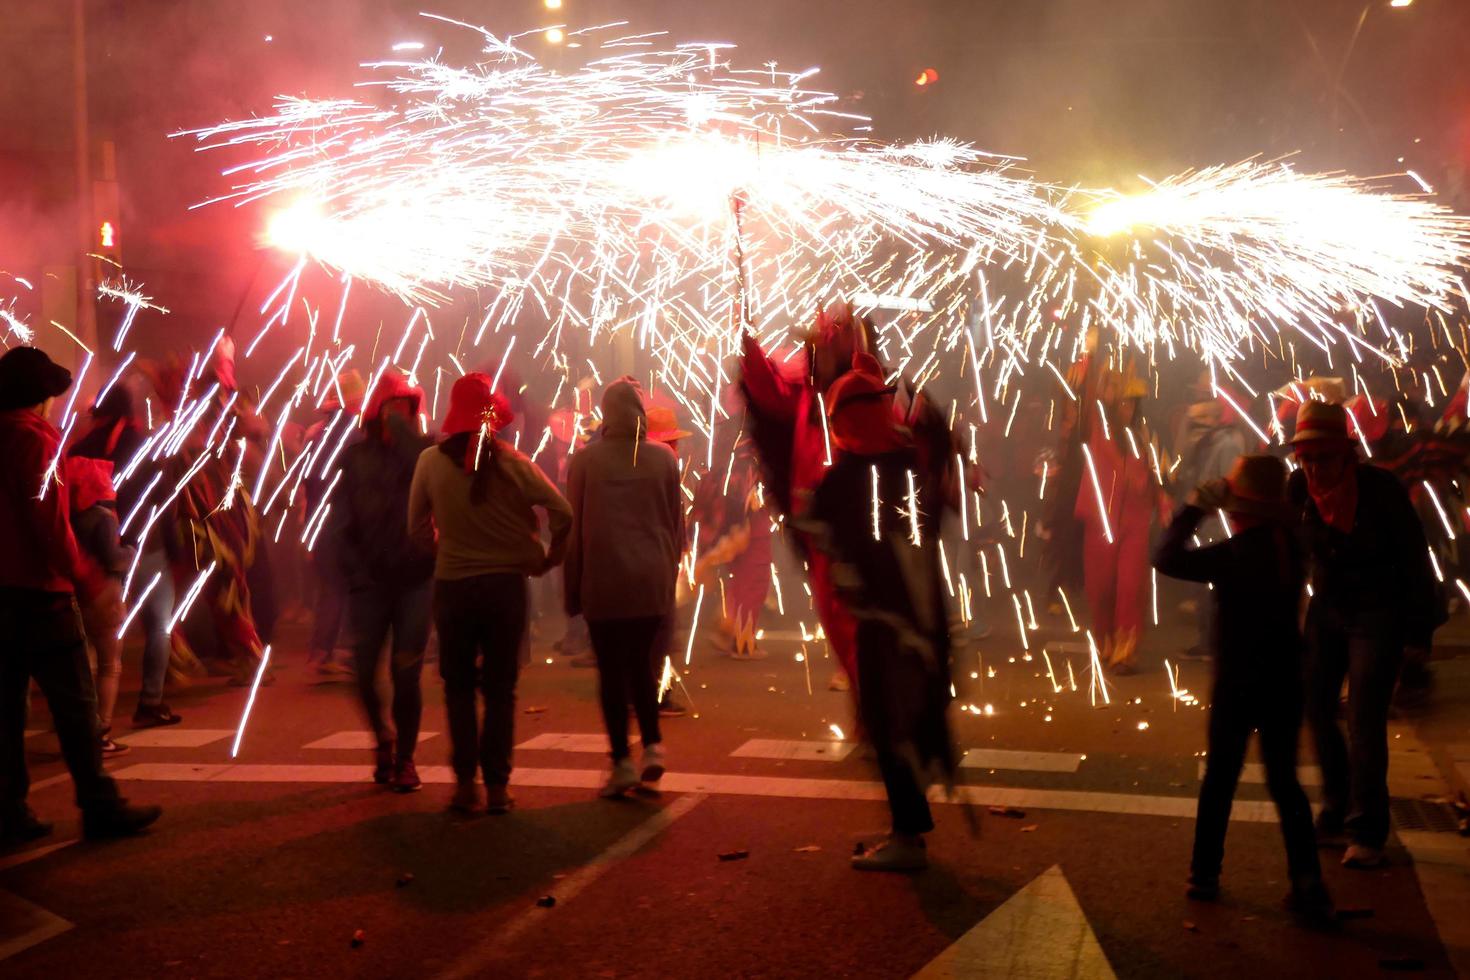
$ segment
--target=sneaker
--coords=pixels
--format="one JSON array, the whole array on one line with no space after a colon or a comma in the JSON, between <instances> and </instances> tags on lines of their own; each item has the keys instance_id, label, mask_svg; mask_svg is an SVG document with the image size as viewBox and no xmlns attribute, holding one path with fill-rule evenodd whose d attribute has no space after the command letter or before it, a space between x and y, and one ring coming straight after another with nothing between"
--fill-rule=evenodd
<instances>
[{"instance_id":1,"label":"sneaker","mask_svg":"<svg viewBox=\"0 0 1470 980\"><path fill-rule=\"evenodd\" d=\"M1283 903L1284 907L1303 925L1312 928L1331 928L1337 924L1334 906L1323 883L1319 878L1294 884Z\"/></svg>"},{"instance_id":2,"label":"sneaker","mask_svg":"<svg viewBox=\"0 0 1470 980\"><path fill-rule=\"evenodd\" d=\"M640 780L645 783L655 783L661 779L665 771L665 756L661 742L645 746L642 753Z\"/></svg>"},{"instance_id":3,"label":"sneaker","mask_svg":"<svg viewBox=\"0 0 1470 980\"><path fill-rule=\"evenodd\" d=\"M394 776L394 756L392 744L383 743L377 746L375 750L375 765L373 773L373 781L380 785L386 785L392 783Z\"/></svg>"},{"instance_id":4,"label":"sneaker","mask_svg":"<svg viewBox=\"0 0 1470 980\"><path fill-rule=\"evenodd\" d=\"M161 806L133 806L120 799L110 803L91 807L83 811L83 836L90 840L112 839L136 835L156 821L162 814Z\"/></svg>"},{"instance_id":5,"label":"sneaker","mask_svg":"<svg viewBox=\"0 0 1470 980\"><path fill-rule=\"evenodd\" d=\"M569 663L572 667L579 668L594 668L598 665L594 654L588 652L578 654L569 658Z\"/></svg>"},{"instance_id":6,"label":"sneaker","mask_svg":"<svg viewBox=\"0 0 1470 980\"><path fill-rule=\"evenodd\" d=\"M417 773L415 763L411 760L401 760L394 767L391 779L391 786L394 792L402 794L412 793L421 789L423 784Z\"/></svg>"},{"instance_id":7,"label":"sneaker","mask_svg":"<svg viewBox=\"0 0 1470 980\"><path fill-rule=\"evenodd\" d=\"M502 815L507 813L514 807L514 799L509 792L506 784L493 784L487 786L487 812L493 815Z\"/></svg>"},{"instance_id":8,"label":"sneaker","mask_svg":"<svg viewBox=\"0 0 1470 980\"><path fill-rule=\"evenodd\" d=\"M671 694L665 694L664 698L659 702L658 710L661 717L684 717L687 713L687 709L672 698Z\"/></svg>"},{"instance_id":9,"label":"sneaker","mask_svg":"<svg viewBox=\"0 0 1470 980\"><path fill-rule=\"evenodd\" d=\"M1382 849L1354 843L1348 846L1341 861L1344 867L1355 869L1369 869L1381 866L1384 862L1384 854Z\"/></svg>"},{"instance_id":10,"label":"sneaker","mask_svg":"<svg viewBox=\"0 0 1470 980\"><path fill-rule=\"evenodd\" d=\"M849 679L845 673L839 670L834 672L829 679L828 690L838 692L848 692L851 688L851 684Z\"/></svg>"},{"instance_id":11,"label":"sneaker","mask_svg":"<svg viewBox=\"0 0 1470 980\"><path fill-rule=\"evenodd\" d=\"M104 731L99 739L101 753L104 759L118 757L130 751L130 747L111 738L110 731Z\"/></svg>"},{"instance_id":12,"label":"sneaker","mask_svg":"<svg viewBox=\"0 0 1470 980\"><path fill-rule=\"evenodd\" d=\"M1211 659L1209 652L1203 646L1197 645L1193 645L1182 651L1177 654L1178 661L1196 662L1207 661Z\"/></svg>"},{"instance_id":13,"label":"sneaker","mask_svg":"<svg viewBox=\"0 0 1470 980\"><path fill-rule=\"evenodd\" d=\"M54 829L52 824L39 820L29 807L22 804L19 810L0 822L0 847L5 847L32 842L50 835Z\"/></svg>"},{"instance_id":14,"label":"sneaker","mask_svg":"<svg viewBox=\"0 0 1470 980\"><path fill-rule=\"evenodd\" d=\"M168 726L179 724L183 719L171 710L168 705L162 703L151 705L146 705L140 703L134 713L132 724L134 729Z\"/></svg>"},{"instance_id":15,"label":"sneaker","mask_svg":"<svg viewBox=\"0 0 1470 980\"><path fill-rule=\"evenodd\" d=\"M626 757L613 763L607 782L601 790L599 795L603 798L620 798L628 791L637 786L639 781L637 773L630 758Z\"/></svg>"},{"instance_id":16,"label":"sneaker","mask_svg":"<svg viewBox=\"0 0 1470 980\"><path fill-rule=\"evenodd\" d=\"M1220 888L1218 876L1191 874L1188 879L1185 895L1188 899L1197 901L1212 902L1219 898Z\"/></svg>"},{"instance_id":17,"label":"sneaker","mask_svg":"<svg viewBox=\"0 0 1470 980\"><path fill-rule=\"evenodd\" d=\"M906 835L893 835L875 847L854 855L850 861L853 869L867 871L910 872L924 870L928 865L926 847L922 837Z\"/></svg>"},{"instance_id":18,"label":"sneaker","mask_svg":"<svg viewBox=\"0 0 1470 980\"><path fill-rule=\"evenodd\" d=\"M459 782L449 805L450 809L465 815L472 815L478 812L481 805L479 788L474 780Z\"/></svg>"}]
</instances>

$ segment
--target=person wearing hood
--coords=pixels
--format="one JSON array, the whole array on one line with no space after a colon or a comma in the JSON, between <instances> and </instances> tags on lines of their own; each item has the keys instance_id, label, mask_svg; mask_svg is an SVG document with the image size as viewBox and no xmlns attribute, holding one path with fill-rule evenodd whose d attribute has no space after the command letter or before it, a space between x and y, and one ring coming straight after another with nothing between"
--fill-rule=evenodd
<instances>
[{"instance_id":1,"label":"person wearing hood","mask_svg":"<svg viewBox=\"0 0 1470 980\"><path fill-rule=\"evenodd\" d=\"M1323 805L1317 819L1318 834L1326 840L1351 835L1341 863L1352 868L1379 867L1390 826L1387 723L1392 696L1405 657L1427 660L1434 630L1444 621L1423 527L1404 487L1390 472L1358 461L1345 407L1340 404L1308 399L1299 407L1292 447L1299 467L1288 480L1288 499L1310 560L1311 597L1306 618L1306 714L1312 729L1323 780ZM1341 691L1346 678L1348 742L1338 726Z\"/></svg>"},{"instance_id":2,"label":"person wearing hood","mask_svg":"<svg viewBox=\"0 0 1470 980\"><path fill-rule=\"evenodd\" d=\"M160 808L130 806L119 795L115 782L103 772L97 730L96 696L87 657L77 600L107 619L121 619L119 591L79 549L69 518L67 490L57 483L62 435L46 420L53 400L71 388L72 375L35 347L13 347L0 357L0 495L0 632L7 640L0 652L0 847L33 840L49 835L53 827L39 820L27 804L29 784L25 745L29 690L33 679L46 699L83 818L83 834L91 839L136 834L158 819Z\"/></svg>"},{"instance_id":3,"label":"person wearing hood","mask_svg":"<svg viewBox=\"0 0 1470 980\"><path fill-rule=\"evenodd\" d=\"M135 554L120 539L111 462L71 454L61 469L71 508L71 521L78 546L101 570L120 594ZM123 755L129 747L112 739L112 725L122 674L122 639L118 632L121 622L110 615L98 616L96 608L83 609L84 632L95 656L94 684L97 696L98 735L104 757ZM139 583L140 588L157 588L145 580Z\"/></svg>"},{"instance_id":4,"label":"person wearing hood","mask_svg":"<svg viewBox=\"0 0 1470 980\"><path fill-rule=\"evenodd\" d=\"M437 545L434 567L433 605L452 748L452 763L457 785L450 807L462 813L474 813L481 807L475 773L483 773L490 813L506 813L513 803L508 790L514 729L515 692L528 613L528 576L542 576L564 560L572 518L569 504L534 463L496 435L514 419L506 399L493 390L490 376L472 372L454 382L440 442L419 454L410 485L407 510L408 531L424 546ZM550 542L543 546L535 507L546 511ZM483 727L477 726L477 690L485 700Z\"/></svg>"},{"instance_id":5,"label":"person wearing hood","mask_svg":"<svg viewBox=\"0 0 1470 980\"><path fill-rule=\"evenodd\" d=\"M935 765L952 782L956 763L946 713L951 696L949 623L938 551L943 508L956 502L951 489L958 486L948 452L933 452L894 416L893 389L885 384L881 367L871 355L859 353L852 357L852 369L833 384L827 398L831 438L840 453L797 521L829 560L833 582L855 622L859 718L875 753L890 808L893 831L884 841L853 856L851 865L858 870L908 872L928 866L924 835L935 828L925 791Z\"/></svg>"},{"instance_id":6,"label":"person wearing hood","mask_svg":"<svg viewBox=\"0 0 1470 980\"><path fill-rule=\"evenodd\" d=\"M649 440L649 425L640 389L632 378L624 377L608 385L602 397L602 436L571 457L568 484L573 520L564 581L567 614L585 616L599 673L600 702L611 749L611 772L601 795L616 798L641 783L655 783L664 775L665 757L661 739L654 655L660 632L673 612L677 569L686 544L678 458L666 444ZM637 716L643 747L640 770L633 766L628 743L628 705L631 701Z\"/></svg>"},{"instance_id":7,"label":"person wearing hood","mask_svg":"<svg viewBox=\"0 0 1470 980\"><path fill-rule=\"evenodd\" d=\"M1193 490L1170 524L1154 554L1154 567L1166 576L1212 585L1214 674L1210 700L1206 770L1201 784L1187 897L1210 902L1217 897L1230 811L1252 731L1258 731L1268 790L1277 808L1286 849L1290 884L1288 905L1295 914L1316 925L1331 922L1332 906L1323 882L1309 803L1296 774L1303 708L1301 664L1303 643L1297 619L1305 576L1305 559L1289 522L1285 498L1286 466L1271 454L1239 456L1226 478L1210 480ZM1232 535L1217 543L1192 549L1188 545L1205 519L1224 512Z\"/></svg>"},{"instance_id":8,"label":"person wearing hood","mask_svg":"<svg viewBox=\"0 0 1470 980\"><path fill-rule=\"evenodd\" d=\"M116 481L113 514L125 527L120 528L121 543L132 549L141 550L133 576L138 583L156 582L141 598L137 617L144 635L141 686L132 721L132 728L170 726L183 720L162 700L171 665L171 632L169 627L174 611L175 587L162 529L171 522L165 515L147 535L140 535L150 497L161 502L166 495L157 493L161 469L158 464L137 459L146 439L139 420L134 393L127 378L119 379L92 408L89 429L69 448L69 456L107 462ZM186 676L177 671L176 680Z\"/></svg>"},{"instance_id":9,"label":"person wearing hood","mask_svg":"<svg viewBox=\"0 0 1470 980\"><path fill-rule=\"evenodd\" d=\"M380 378L363 413L363 439L346 446L341 455L339 482L329 504L328 551L337 566L330 574L346 584L348 629L361 701L376 742L373 779L402 794L422 788L414 760L422 713L421 674L429 635L434 555L429 543L411 536L402 515L406 513L416 462L431 442L419 429L425 395L397 370L389 368ZM388 643L392 724L387 721L377 681L384 645Z\"/></svg>"}]
</instances>

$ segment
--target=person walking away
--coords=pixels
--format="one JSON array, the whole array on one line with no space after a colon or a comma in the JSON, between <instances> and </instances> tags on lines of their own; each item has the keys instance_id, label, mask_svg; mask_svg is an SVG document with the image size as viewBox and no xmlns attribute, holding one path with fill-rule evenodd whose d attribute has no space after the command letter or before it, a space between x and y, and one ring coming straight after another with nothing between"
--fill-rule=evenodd
<instances>
[{"instance_id":1,"label":"person walking away","mask_svg":"<svg viewBox=\"0 0 1470 980\"><path fill-rule=\"evenodd\" d=\"M79 549L98 566L107 579L110 589L122 596L124 582L133 561L133 551L122 544L119 534L110 462L72 455L64 463L64 478L70 504L70 518ZM94 682L97 698L98 736L103 757L123 755L129 748L111 738L112 722L120 687L122 668L122 641L118 633L122 618L115 615L98 615L114 612L116 607L101 608L92 605L82 610L84 632L95 657Z\"/></svg>"},{"instance_id":2,"label":"person walking away","mask_svg":"<svg viewBox=\"0 0 1470 980\"><path fill-rule=\"evenodd\" d=\"M114 506L117 517L125 526L120 528L120 539L127 548L141 551L133 578L144 585L156 579L156 585L138 600L142 603L137 616L144 635L140 693L132 720L133 729L175 725L183 720L163 700L165 685L171 675L171 620L174 612L175 592L173 574L165 548L165 529L172 523L168 516L159 519L147 534L139 533L146 521L150 498L162 501L168 494L157 492L162 482L153 479L160 472L157 464L136 460L144 445L143 429L136 414L136 399L127 378L119 379L91 410L90 428L69 448L69 455L110 462L116 497ZM187 682L188 674L180 668L172 672L173 679L179 683ZM119 475L132 470L126 478Z\"/></svg>"},{"instance_id":3,"label":"person walking away","mask_svg":"<svg viewBox=\"0 0 1470 980\"><path fill-rule=\"evenodd\" d=\"M686 546L678 458L668 446L648 439L648 422L640 390L632 378L624 377L608 385L602 397L602 436L571 457L568 486L573 518L564 582L566 613L586 617L598 668L600 702L610 744L611 770L601 796L618 797L641 782L656 783L664 774L665 758L660 731L654 652L661 631L673 613L677 567ZM643 742L641 770L633 767L628 742L628 703L632 701Z\"/></svg>"},{"instance_id":4,"label":"person walking away","mask_svg":"<svg viewBox=\"0 0 1470 980\"><path fill-rule=\"evenodd\" d=\"M952 459L947 452L926 455L924 443L894 418L893 389L884 385L881 367L869 354L853 355L853 369L835 382L829 392L830 432L842 453L817 488L801 523L831 560L832 577L856 623L859 719L873 746L889 804L893 831L885 841L852 857L853 868L870 871L916 871L928 866L924 835L935 828L925 792L936 763L952 784L955 762L946 713L951 696L950 641L938 550L946 483L955 483L944 471Z\"/></svg>"},{"instance_id":5,"label":"person walking away","mask_svg":"<svg viewBox=\"0 0 1470 980\"><path fill-rule=\"evenodd\" d=\"M1387 728L1389 708L1404 656L1427 659L1434 629L1445 619L1437 599L1425 535L1405 489L1389 472L1358 461L1343 405L1308 399L1299 408L1292 445L1299 468L1288 481L1288 495L1310 558L1311 598L1306 616L1307 664L1306 710L1323 776L1323 805L1317 819L1318 834L1329 841L1345 832L1351 836L1341 863L1354 869L1380 866L1390 827ZM1347 742L1338 726L1339 699L1345 677L1347 681Z\"/></svg>"},{"instance_id":6,"label":"person walking away","mask_svg":"<svg viewBox=\"0 0 1470 980\"><path fill-rule=\"evenodd\" d=\"M1173 519L1154 553L1154 567L1165 576L1212 585L1214 665L1205 774L1201 785L1187 896L1210 902L1217 897L1229 816L1252 730L1258 731L1267 787L1276 806L1285 843L1291 889L1286 903L1297 915L1321 925L1331 921L1332 907L1322 880L1309 803L1297 777L1297 752L1303 712L1301 663L1303 642L1297 622L1305 576L1304 557L1289 521L1285 500L1286 466L1271 455L1240 456L1226 478L1208 481L1195 489ZM1202 522L1222 509L1227 513L1231 536L1221 542L1193 549L1187 547Z\"/></svg>"},{"instance_id":7,"label":"person walking away","mask_svg":"<svg viewBox=\"0 0 1470 980\"><path fill-rule=\"evenodd\" d=\"M453 384L441 442L419 454L410 486L407 514L409 532L426 546L437 537L433 594L434 621L438 632L456 788L450 807L465 814L479 810L480 800L475 778L477 770L483 774L490 813L505 813L514 804L508 792L520 650L527 623L527 577L541 575L563 562L571 523L571 507L535 464L495 434L513 420L507 401L492 389L490 376L477 372L464 375ZM546 511L550 542L543 547L535 507ZM485 700L483 725L477 734L477 689Z\"/></svg>"},{"instance_id":8,"label":"person walking away","mask_svg":"<svg viewBox=\"0 0 1470 980\"><path fill-rule=\"evenodd\" d=\"M672 679L666 689L663 685L664 665L669 664L669 677L677 677L669 660L669 652L676 629L679 605L676 592L675 607L665 619L654 641L652 657L659 692L658 711L660 717L681 717L687 714L687 709L673 697ZM646 408L649 431L647 437L650 441L665 445L678 456L680 441L688 437L693 433L680 427L673 407L649 404ZM698 625L690 623L691 630ZM688 525L684 518L686 530Z\"/></svg>"},{"instance_id":9,"label":"person walking away","mask_svg":"<svg viewBox=\"0 0 1470 980\"><path fill-rule=\"evenodd\" d=\"M339 565L335 572L347 585L348 622L360 698L376 741L374 780L402 794L422 788L414 760L422 713L421 677L430 625L434 555L431 543L410 536L405 519L416 462L432 442L419 431L424 393L391 367L380 378L363 416L363 439L348 446L341 455L341 479L331 501L329 546ZM385 719L378 675L385 642L388 646L392 725Z\"/></svg>"},{"instance_id":10,"label":"person walking away","mask_svg":"<svg viewBox=\"0 0 1470 980\"><path fill-rule=\"evenodd\" d=\"M132 806L119 796L115 782L104 773L96 726L96 698L88 664L77 600L99 608L120 606L118 592L79 550L69 521L65 489L57 485L55 469L61 449L61 434L46 420L53 399L69 390L72 374L34 347L13 347L0 358L0 490L0 634L7 638L0 650L0 846L40 839L53 830L26 805L29 786L24 740L30 683L35 680L47 702L82 813L83 835L94 839L136 834L158 819L161 808Z\"/></svg>"}]
</instances>

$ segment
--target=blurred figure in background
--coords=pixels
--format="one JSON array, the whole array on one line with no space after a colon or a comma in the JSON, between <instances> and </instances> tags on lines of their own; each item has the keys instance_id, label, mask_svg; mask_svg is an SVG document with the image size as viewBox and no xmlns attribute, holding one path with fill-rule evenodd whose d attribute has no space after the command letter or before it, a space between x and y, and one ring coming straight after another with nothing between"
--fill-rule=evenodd
<instances>
[{"instance_id":1,"label":"blurred figure in background","mask_svg":"<svg viewBox=\"0 0 1470 980\"><path fill-rule=\"evenodd\" d=\"M309 556L310 565L315 577L316 591L308 653L308 667L314 667L319 675L330 677L350 674L353 670L349 658L336 655L339 639L342 635L347 606L347 584L343 577L343 562L339 547L340 536L323 535ZM353 426L361 409L366 386L357 370L350 369L339 374L319 409L324 416L308 429L305 438L307 442L315 442L332 426L331 437L335 440L342 438L342 428ZM329 483L329 475L314 465L303 483L307 515L314 514L321 505ZM333 419L339 412L344 413L334 424Z\"/></svg>"}]
</instances>

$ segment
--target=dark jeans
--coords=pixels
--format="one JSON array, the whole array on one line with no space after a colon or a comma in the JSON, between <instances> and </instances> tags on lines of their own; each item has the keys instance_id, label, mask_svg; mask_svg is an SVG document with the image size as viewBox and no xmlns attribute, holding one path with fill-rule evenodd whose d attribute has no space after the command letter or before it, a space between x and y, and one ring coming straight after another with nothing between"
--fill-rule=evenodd
<instances>
[{"instance_id":1,"label":"dark jeans","mask_svg":"<svg viewBox=\"0 0 1470 980\"><path fill-rule=\"evenodd\" d=\"M446 706L452 746L452 766L459 782L471 781L479 768L487 785L504 785L509 782L514 725L515 691L520 666L519 653L527 622L527 578L514 572L451 580L436 580L434 587L434 614L440 642L440 672L445 684ZM477 734L476 690L482 694L485 702L483 729Z\"/></svg>"},{"instance_id":2,"label":"dark jeans","mask_svg":"<svg viewBox=\"0 0 1470 980\"><path fill-rule=\"evenodd\" d=\"M1323 812L1327 821L1342 820L1356 844L1382 848L1390 829L1387 727L1390 704L1403 658L1404 642L1402 631L1389 622L1342 623L1341 617L1314 609L1308 615L1306 634L1308 645L1306 708L1323 777ZM1340 693L1345 676L1348 683L1347 718L1348 740L1344 740L1338 721Z\"/></svg>"},{"instance_id":3,"label":"dark jeans","mask_svg":"<svg viewBox=\"0 0 1470 980\"><path fill-rule=\"evenodd\" d=\"M894 834L915 835L933 831L934 825L926 796L924 771L939 747L931 744L942 730L946 694L943 677L915 653L900 651L893 629L879 622L861 621L857 630L857 652L859 712L864 729L872 744L889 803Z\"/></svg>"},{"instance_id":4,"label":"dark jeans","mask_svg":"<svg viewBox=\"0 0 1470 980\"><path fill-rule=\"evenodd\" d=\"M432 596L432 581L428 580L406 588L377 585L352 592L349 598L351 628L359 694L378 746L396 743L395 756L400 761L413 760L419 733L422 713L421 675L428 638ZM378 685L378 670L386 644L390 652L389 671L392 689L392 727L386 721Z\"/></svg>"},{"instance_id":5,"label":"dark jeans","mask_svg":"<svg viewBox=\"0 0 1470 980\"><path fill-rule=\"evenodd\" d=\"M29 786L24 740L29 686L33 678L47 700L63 754L74 782L78 807L109 806L118 800L116 785L102 770L100 745L97 736L96 699L80 617L71 595L26 590L0 589L0 676L0 814L9 815L24 809Z\"/></svg>"},{"instance_id":6,"label":"dark jeans","mask_svg":"<svg viewBox=\"0 0 1470 980\"><path fill-rule=\"evenodd\" d=\"M1260 752L1265 770L1267 788L1277 808L1287 854L1289 874L1293 882L1321 878L1310 805L1297 777L1298 743L1302 720L1301 680L1290 673L1278 678L1254 678L1233 684L1217 684L1213 693L1209 719L1206 769L1200 791L1191 870L1193 875L1208 878L1219 877L1229 817L1252 729L1258 729Z\"/></svg>"},{"instance_id":7,"label":"dark jeans","mask_svg":"<svg viewBox=\"0 0 1470 980\"><path fill-rule=\"evenodd\" d=\"M155 706L162 703L171 652L171 640L168 625L174 611L175 591L172 573L162 549L143 552L136 577L145 584L156 572L159 576L157 585L144 602L138 616L145 635L142 662L142 680L139 699L140 705Z\"/></svg>"},{"instance_id":8,"label":"dark jeans","mask_svg":"<svg viewBox=\"0 0 1470 980\"><path fill-rule=\"evenodd\" d=\"M587 621L599 673L599 691L602 712L611 747L611 758L616 762L628 757L628 706L630 701L637 716L641 738L645 747L660 742L657 684L653 659L655 645L669 616Z\"/></svg>"}]
</instances>

